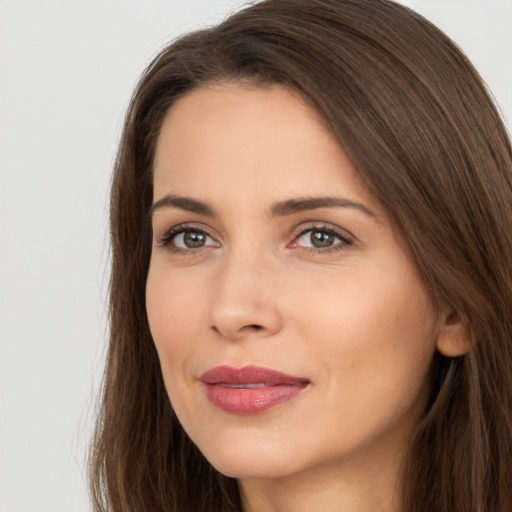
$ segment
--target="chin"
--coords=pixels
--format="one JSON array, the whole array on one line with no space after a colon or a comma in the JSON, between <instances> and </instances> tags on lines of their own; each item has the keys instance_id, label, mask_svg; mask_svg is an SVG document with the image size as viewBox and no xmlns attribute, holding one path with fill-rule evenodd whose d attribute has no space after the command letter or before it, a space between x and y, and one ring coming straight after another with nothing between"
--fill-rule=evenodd
<instances>
[{"instance_id":1,"label":"chin","mask_svg":"<svg viewBox=\"0 0 512 512\"><path fill-rule=\"evenodd\" d=\"M246 457L237 459L236 461L234 457L230 456L225 458L208 459L210 463L215 469L225 476L235 478L239 480L256 479L278 479L287 477L298 472L296 468L292 468L289 464L274 460L269 460L265 457L250 458Z\"/></svg>"},{"instance_id":2,"label":"chin","mask_svg":"<svg viewBox=\"0 0 512 512\"><path fill-rule=\"evenodd\" d=\"M241 436L237 443L236 436L218 436L221 438L213 445L208 442L206 447L199 442L198 447L209 462L216 470L226 476L239 479L260 478L283 478L300 470L300 465L297 455L297 450L293 450L282 439L279 443L274 440L254 439L251 443L246 436Z\"/></svg>"}]
</instances>

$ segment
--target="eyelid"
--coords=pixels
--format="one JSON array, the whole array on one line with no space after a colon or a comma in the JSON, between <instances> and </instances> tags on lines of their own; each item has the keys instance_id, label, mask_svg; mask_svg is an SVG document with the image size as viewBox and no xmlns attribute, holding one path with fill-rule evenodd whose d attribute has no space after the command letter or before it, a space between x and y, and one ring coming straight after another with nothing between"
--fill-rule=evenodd
<instances>
[{"instance_id":1,"label":"eyelid","mask_svg":"<svg viewBox=\"0 0 512 512\"><path fill-rule=\"evenodd\" d=\"M172 226L170 229L166 230L164 234L156 238L156 242L158 246L171 248L171 244L172 240L182 233L193 232L201 233L205 235L215 242L215 244L210 244L196 248L184 248L173 246L171 250L182 253L189 252L197 252L206 247L210 247L215 246L219 248L220 244L215 236L211 234L209 229L204 227L204 225L192 222L185 222Z\"/></svg>"},{"instance_id":2,"label":"eyelid","mask_svg":"<svg viewBox=\"0 0 512 512\"><path fill-rule=\"evenodd\" d=\"M324 222L311 221L296 228L292 240L287 247L301 249L311 252L318 253L324 253L333 252L344 249L354 243L355 237L346 230L339 227L333 224ZM311 247L298 245L297 243L300 238L309 232L315 230L320 231L324 231L340 239L340 242L336 243L335 245L322 248L323 247Z\"/></svg>"},{"instance_id":3,"label":"eyelid","mask_svg":"<svg viewBox=\"0 0 512 512\"><path fill-rule=\"evenodd\" d=\"M291 242L287 243L287 248L304 250L310 253L325 253L334 252L345 249L355 241L355 237L348 231L333 224L319 221L311 221L306 223L302 223L294 229ZM213 247L220 247L219 237L212 234L208 226L205 227L203 223L187 222L183 222L173 226L162 235L156 238L156 244L161 247L166 248L177 254L197 254L203 250ZM337 237L340 241L331 246L323 247L307 246L299 245L298 242L300 238L309 232L314 230L323 231ZM180 233L193 232L201 233L205 235L214 242L194 248L179 247L171 243Z\"/></svg>"}]
</instances>

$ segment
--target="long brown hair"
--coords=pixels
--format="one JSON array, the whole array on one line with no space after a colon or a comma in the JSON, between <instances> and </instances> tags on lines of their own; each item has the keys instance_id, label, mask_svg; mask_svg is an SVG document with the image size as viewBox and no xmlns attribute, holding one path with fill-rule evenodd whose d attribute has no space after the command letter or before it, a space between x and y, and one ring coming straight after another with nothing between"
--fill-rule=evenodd
<instances>
[{"instance_id":1,"label":"long brown hair","mask_svg":"<svg viewBox=\"0 0 512 512\"><path fill-rule=\"evenodd\" d=\"M437 354L431 400L403 463L403 512L511 512L512 502L512 150L507 133L483 82L465 56L444 34L416 13L388 0L266 0L238 12L219 25L181 37L161 52L142 75L127 115L113 177L111 203L112 269L110 292L111 333L100 412L91 453L91 485L95 511L132 512L234 512L241 509L236 481L216 472L187 437L175 416L166 393L145 312L145 283L149 265L151 228L147 215L152 201L152 160L162 120L175 101L195 87L213 82L237 80L263 86L277 82L295 90L325 119L371 191L384 204L409 245L426 284L437 304L451 309L462 320L475 347L468 355L452 359Z\"/></svg>"}]
</instances>

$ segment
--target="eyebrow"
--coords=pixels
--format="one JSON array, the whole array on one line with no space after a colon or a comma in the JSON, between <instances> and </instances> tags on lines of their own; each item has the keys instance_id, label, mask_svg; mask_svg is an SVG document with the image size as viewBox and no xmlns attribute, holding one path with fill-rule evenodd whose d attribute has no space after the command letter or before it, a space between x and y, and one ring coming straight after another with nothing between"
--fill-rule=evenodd
<instances>
[{"instance_id":1,"label":"eyebrow","mask_svg":"<svg viewBox=\"0 0 512 512\"><path fill-rule=\"evenodd\" d=\"M149 211L149 216L152 217L155 212L165 207L169 207L176 208L195 213L207 216L215 216L215 211L210 206L203 202L190 198L169 194L164 196L152 205Z\"/></svg>"},{"instance_id":2,"label":"eyebrow","mask_svg":"<svg viewBox=\"0 0 512 512\"><path fill-rule=\"evenodd\" d=\"M270 210L270 216L275 217L285 216L301 212L323 208L329 208L338 207L355 209L374 219L377 219L377 215L363 204L342 197L325 196L327 197L314 197L296 198L275 203ZM210 217L216 216L215 210L206 203L187 197L180 196L172 194L167 194L153 204L149 211L150 218L157 211L166 207L176 208Z\"/></svg>"},{"instance_id":3,"label":"eyebrow","mask_svg":"<svg viewBox=\"0 0 512 512\"><path fill-rule=\"evenodd\" d=\"M377 215L363 204L345 198L328 196L326 197L320 197L298 198L276 203L271 209L271 216L284 216L300 212L322 208L342 207L343 208L353 208L360 211L368 216L376 219Z\"/></svg>"}]
</instances>

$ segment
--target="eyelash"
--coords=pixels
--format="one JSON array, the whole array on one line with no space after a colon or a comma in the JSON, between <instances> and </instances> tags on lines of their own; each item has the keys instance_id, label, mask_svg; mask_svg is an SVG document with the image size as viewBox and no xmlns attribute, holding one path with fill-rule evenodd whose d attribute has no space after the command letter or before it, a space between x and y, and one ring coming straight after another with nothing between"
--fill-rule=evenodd
<instances>
[{"instance_id":1,"label":"eyelash","mask_svg":"<svg viewBox=\"0 0 512 512\"><path fill-rule=\"evenodd\" d=\"M165 247L170 250L172 254L186 255L187 254L195 254L205 247L200 247L196 249L193 248L185 249L174 246L171 243L178 235L188 233L196 233L204 235L209 238L213 238L204 230L194 225L186 224L188 225L180 225L175 226L165 233L163 237L157 242L160 247Z\"/></svg>"},{"instance_id":2,"label":"eyelash","mask_svg":"<svg viewBox=\"0 0 512 512\"><path fill-rule=\"evenodd\" d=\"M317 231L329 234L341 240L332 246L322 248L314 247L295 246L310 254L332 254L344 250L353 243L353 239L344 231L337 229L331 225L319 224L311 224L294 235L292 242L288 245L296 243L306 234L313 231ZM167 248L172 254L187 255L191 255L199 253L206 246L185 249L174 246L171 243L178 235L188 233L196 233L201 234L213 240L213 239L205 230L193 225L187 224L185 225L179 225L175 226L165 233L158 241L158 246Z\"/></svg>"},{"instance_id":3,"label":"eyelash","mask_svg":"<svg viewBox=\"0 0 512 512\"><path fill-rule=\"evenodd\" d=\"M313 247L300 247L301 249L309 254L330 254L345 250L349 246L353 244L353 238L345 231L338 229L331 225L319 224L314 223L304 228L294 236L292 243L296 242L305 235L310 232L316 231L329 234L339 239L341 241L335 244L335 245L323 248Z\"/></svg>"}]
</instances>

